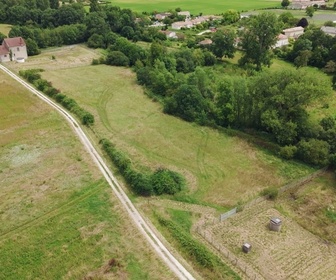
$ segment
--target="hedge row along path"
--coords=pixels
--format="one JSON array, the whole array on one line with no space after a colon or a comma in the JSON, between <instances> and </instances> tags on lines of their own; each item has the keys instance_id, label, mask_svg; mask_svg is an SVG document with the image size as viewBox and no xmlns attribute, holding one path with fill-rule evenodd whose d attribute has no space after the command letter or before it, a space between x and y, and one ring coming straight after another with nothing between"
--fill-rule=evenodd
<instances>
[{"instance_id":1,"label":"hedge row along path","mask_svg":"<svg viewBox=\"0 0 336 280\"><path fill-rule=\"evenodd\" d=\"M195 279L187 270L172 254L160 240L153 230L151 228L145 221L121 187L112 173L90 141L78 123L68 112L48 98L29 84L20 78L1 64L0 69L6 73L33 93L60 113L70 124L72 128L83 144L85 148L89 153L109 184L115 194L137 227L159 256L176 275L180 279Z\"/></svg>"}]
</instances>

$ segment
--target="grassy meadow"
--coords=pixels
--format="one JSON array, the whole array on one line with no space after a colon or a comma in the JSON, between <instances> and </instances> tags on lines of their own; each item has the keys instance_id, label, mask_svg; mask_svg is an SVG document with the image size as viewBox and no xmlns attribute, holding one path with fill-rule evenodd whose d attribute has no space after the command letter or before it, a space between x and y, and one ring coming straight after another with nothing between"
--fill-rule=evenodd
<instances>
[{"instance_id":1,"label":"grassy meadow","mask_svg":"<svg viewBox=\"0 0 336 280\"><path fill-rule=\"evenodd\" d=\"M0 222L0 279L146 279L173 279L174 277L149 248L136 228L129 222L127 214L122 210L107 184L89 156L62 117L51 109L36 97L0 71Z\"/></svg>"},{"instance_id":2,"label":"grassy meadow","mask_svg":"<svg viewBox=\"0 0 336 280\"><path fill-rule=\"evenodd\" d=\"M7 24L0 24L0 33L4 34L4 35L8 36L8 34L12 26Z\"/></svg>"},{"instance_id":3,"label":"grassy meadow","mask_svg":"<svg viewBox=\"0 0 336 280\"><path fill-rule=\"evenodd\" d=\"M161 12L170 10L174 10L179 7L183 10L188 10L192 14L196 15L200 13L207 14L219 14L224 12L229 9L234 9L238 11L245 11L255 9L269 8L280 7L281 1L275 0L257 0L253 1L249 0L223 1L217 0L213 0L206 2L199 0L194 1L190 0L179 1L177 0L170 0L166 1L160 0L153 1L137 0L116 0L111 2L114 6L119 6L122 8L126 8L131 9L138 12L148 12L150 13L154 11Z\"/></svg>"},{"instance_id":4,"label":"grassy meadow","mask_svg":"<svg viewBox=\"0 0 336 280\"><path fill-rule=\"evenodd\" d=\"M164 166L183 173L188 180L189 192L185 194L190 199L199 203L215 205L221 207L231 207L241 200L245 201L257 195L261 190L270 186L280 186L294 179L302 176L312 171L309 167L298 163L284 161L266 152L255 148L245 140L237 137L232 137L212 129L195 125L162 113L161 105L152 101L143 93L143 89L136 84L135 75L130 69L102 65L94 66L84 66L68 69L57 67L51 71L52 64L46 61L45 68L38 56L31 58L23 67L28 68L35 68L39 60L38 67L47 69L42 74L45 79L51 81L53 85L75 100L95 115L96 121L94 129L98 137L107 137L121 149L128 153L135 164L144 165L153 168Z\"/></svg>"}]
</instances>

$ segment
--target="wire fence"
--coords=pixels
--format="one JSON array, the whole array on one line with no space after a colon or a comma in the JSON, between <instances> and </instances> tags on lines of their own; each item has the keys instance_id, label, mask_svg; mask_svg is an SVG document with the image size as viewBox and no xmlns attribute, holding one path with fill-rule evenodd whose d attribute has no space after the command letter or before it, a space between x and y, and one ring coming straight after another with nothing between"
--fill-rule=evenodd
<instances>
[{"instance_id":1,"label":"wire fence","mask_svg":"<svg viewBox=\"0 0 336 280\"><path fill-rule=\"evenodd\" d=\"M249 264L248 264L243 260L242 259L235 256L232 252L219 242L216 239L212 233L206 230L206 228L200 226L196 228L196 232L220 254L222 258L223 258L229 261L230 263L244 274L246 275L248 279L256 280L263 279L265 278Z\"/></svg>"}]
</instances>

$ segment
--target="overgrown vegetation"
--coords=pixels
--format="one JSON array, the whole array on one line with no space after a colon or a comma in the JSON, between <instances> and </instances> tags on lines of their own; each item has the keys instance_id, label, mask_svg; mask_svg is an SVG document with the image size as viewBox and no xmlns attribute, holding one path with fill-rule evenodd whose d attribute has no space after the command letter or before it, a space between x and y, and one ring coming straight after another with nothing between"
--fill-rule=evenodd
<instances>
[{"instance_id":1,"label":"overgrown vegetation","mask_svg":"<svg viewBox=\"0 0 336 280\"><path fill-rule=\"evenodd\" d=\"M152 173L141 172L134 169L132 165L131 161L125 154L118 150L116 148L110 141L106 139L102 139L100 142L104 151L106 152L108 156L117 167L119 171L124 177L126 181L131 187L134 192L138 194L147 196L150 195L156 195L167 194L172 195L179 192L185 188L185 180L183 176L176 172L164 168L160 168L156 170Z\"/></svg>"},{"instance_id":2,"label":"overgrown vegetation","mask_svg":"<svg viewBox=\"0 0 336 280\"><path fill-rule=\"evenodd\" d=\"M191 236L190 232L185 228L181 227L171 220L164 218L155 213L156 218L162 227L163 226L165 228L178 244L182 252L190 258L199 266L206 270L210 273L212 277L218 277L218 279L224 278L225 279L240 279L239 275L238 275L229 267L221 261L219 257L212 252L204 245Z\"/></svg>"},{"instance_id":3,"label":"overgrown vegetation","mask_svg":"<svg viewBox=\"0 0 336 280\"><path fill-rule=\"evenodd\" d=\"M46 80L42 79L39 73L43 70L37 69L32 69L30 70L22 70L18 73L23 77L29 82L33 84L36 88L55 100L59 103L65 108L72 112L81 120L82 124L89 126L94 124L94 116L90 113L78 105L74 99L70 98L63 94L57 89L53 87L51 83Z\"/></svg>"}]
</instances>

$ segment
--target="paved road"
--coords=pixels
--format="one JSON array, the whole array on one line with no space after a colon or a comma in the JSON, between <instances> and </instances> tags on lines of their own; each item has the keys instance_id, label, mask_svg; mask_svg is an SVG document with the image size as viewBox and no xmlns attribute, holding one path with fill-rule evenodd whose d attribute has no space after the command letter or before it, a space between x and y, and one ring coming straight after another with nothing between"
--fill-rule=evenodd
<instances>
[{"instance_id":1,"label":"paved road","mask_svg":"<svg viewBox=\"0 0 336 280\"><path fill-rule=\"evenodd\" d=\"M147 240L159 256L176 275L180 279L195 279L185 268L169 251L159 239L158 237L148 225L120 186L110 170L96 150L84 132L78 124L78 123L69 113L26 82L2 65L0 63L0 69L9 75L14 79L51 106L61 114L71 125L73 129L85 147L111 187L114 193L118 198L128 213L130 217L143 235Z\"/></svg>"}]
</instances>

